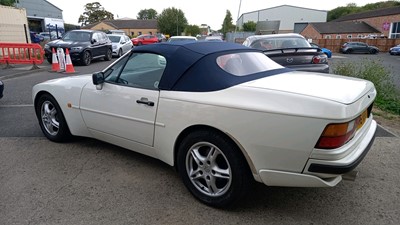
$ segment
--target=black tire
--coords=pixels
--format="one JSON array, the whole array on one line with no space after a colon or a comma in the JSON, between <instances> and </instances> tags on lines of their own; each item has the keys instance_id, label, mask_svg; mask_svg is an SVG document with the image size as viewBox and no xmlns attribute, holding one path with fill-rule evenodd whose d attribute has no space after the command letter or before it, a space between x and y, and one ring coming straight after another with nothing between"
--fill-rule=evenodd
<instances>
[{"instance_id":1,"label":"black tire","mask_svg":"<svg viewBox=\"0 0 400 225\"><path fill-rule=\"evenodd\" d=\"M46 58L48 62L48 63L52 64L52 57L46 57Z\"/></svg>"},{"instance_id":2,"label":"black tire","mask_svg":"<svg viewBox=\"0 0 400 225\"><path fill-rule=\"evenodd\" d=\"M112 58L112 50L110 49L108 49L105 57L104 58L105 61L110 61Z\"/></svg>"},{"instance_id":3,"label":"black tire","mask_svg":"<svg viewBox=\"0 0 400 225\"><path fill-rule=\"evenodd\" d=\"M233 205L244 196L251 187L254 181L252 175L245 159L236 145L228 138L222 134L209 130L199 130L188 135L184 138L178 149L177 162L177 167L184 184L194 197L200 201L210 206L217 207L225 207ZM202 157L193 157L194 154ZM191 175L188 174L192 171Z\"/></svg>"},{"instance_id":4,"label":"black tire","mask_svg":"<svg viewBox=\"0 0 400 225\"><path fill-rule=\"evenodd\" d=\"M39 123L41 129L45 136L50 140L56 142L64 142L70 140L71 136L72 136L69 129L62 111L54 97L49 94L42 94L39 98L35 106L35 110Z\"/></svg>"},{"instance_id":5,"label":"black tire","mask_svg":"<svg viewBox=\"0 0 400 225\"><path fill-rule=\"evenodd\" d=\"M90 52L86 50L86 51L83 52L81 60L81 64L85 66L87 66L91 64L92 57Z\"/></svg>"},{"instance_id":6,"label":"black tire","mask_svg":"<svg viewBox=\"0 0 400 225\"><path fill-rule=\"evenodd\" d=\"M122 56L122 49L119 49L117 57L118 57L118 58Z\"/></svg>"},{"instance_id":7,"label":"black tire","mask_svg":"<svg viewBox=\"0 0 400 225\"><path fill-rule=\"evenodd\" d=\"M375 49L371 49L370 52L372 54L377 54L377 50Z\"/></svg>"},{"instance_id":8,"label":"black tire","mask_svg":"<svg viewBox=\"0 0 400 225\"><path fill-rule=\"evenodd\" d=\"M352 49L348 49L345 53L346 54L350 54L354 51Z\"/></svg>"}]
</instances>

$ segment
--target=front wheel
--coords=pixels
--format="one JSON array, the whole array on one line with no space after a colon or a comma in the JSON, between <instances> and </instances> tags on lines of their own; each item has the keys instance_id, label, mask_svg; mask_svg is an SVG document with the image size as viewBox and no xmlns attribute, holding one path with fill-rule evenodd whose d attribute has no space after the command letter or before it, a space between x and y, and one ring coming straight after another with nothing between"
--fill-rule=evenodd
<instances>
[{"instance_id":1,"label":"front wheel","mask_svg":"<svg viewBox=\"0 0 400 225\"><path fill-rule=\"evenodd\" d=\"M122 56L122 49L119 49L117 57L118 57L118 58Z\"/></svg>"},{"instance_id":2,"label":"front wheel","mask_svg":"<svg viewBox=\"0 0 400 225\"><path fill-rule=\"evenodd\" d=\"M47 138L52 141L57 142L63 142L68 140L71 136L69 129L64 116L56 100L52 96L48 94L43 94L39 99L35 107L36 114L42 131Z\"/></svg>"},{"instance_id":3,"label":"front wheel","mask_svg":"<svg viewBox=\"0 0 400 225\"><path fill-rule=\"evenodd\" d=\"M84 50L81 60L82 65L86 66L90 65L92 58L91 59L91 54L90 52L86 50L85 52Z\"/></svg>"},{"instance_id":4,"label":"front wheel","mask_svg":"<svg viewBox=\"0 0 400 225\"><path fill-rule=\"evenodd\" d=\"M377 54L377 50L375 49L373 49L369 52L372 54Z\"/></svg>"},{"instance_id":5,"label":"front wheel","mask_svg":"<svg viewBox=\"0 0 400 225\"><path fill-rule=\"evenodd\" d=\"M247 191L253 182L247 163L237 146L228 138L220 133L207 130L203 130L192 133L185 137L180 146L177 159L177 165L179 173L185 185L194 197L208 205L216 207L225 207L231 205L244 196Z\"/></svg>"}]
</instances>

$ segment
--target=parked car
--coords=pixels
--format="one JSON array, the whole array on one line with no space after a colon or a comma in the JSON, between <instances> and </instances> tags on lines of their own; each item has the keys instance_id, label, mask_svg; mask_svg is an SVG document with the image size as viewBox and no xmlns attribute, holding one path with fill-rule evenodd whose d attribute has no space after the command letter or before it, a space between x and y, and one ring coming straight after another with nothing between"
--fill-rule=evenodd
<instances>
[{"instance_id":1,"label":"parked car","mask_svg":"<svg viewBox=\"0 0 400 225\"><path fill-rule=\"evenodd\" d=\"M311 46L315 48L320 48L325 55L327 55L328 58L331 58L332 57L332 53L331 50L330 50L326 48L322 48L318 45L314 43L310 43Z\"/></svg>"},{"instance_id":2,"label":"parked car","mask_svg":"<svg viewBox=\"0 0 400 225\"><path fill-rule=\"evenodd\" d=\"M244 41L243 45L253 48L263 50L265 54L273 60L281 65L295 70L313 72L329 73L329 68L327 56L318 48L313 48L307 40L302 35L291 33L293 34L280 34L258 35L250 36Z\"/></svg>"},{"instance_id":3,"label":"parked car","mask_svg":"<svg viewBox=\"0 0 400 225\"><path fill-rule=\"evenodd\" d=\"M181 41L188 42L194 42L192 41L196 42L198 39L196 37L190 36L173 36L169 38L168 41L169 42L183 42Z\"/></svg>"},{"instance_id":4,"label":"parked car","mask_svg":"<svg viewBox=\"0 0 400 225\"><path fill-rule=\"evenodd\" d=\"M32 43L39 43L44 40L44 37L41 36L35 32L30 31L30 38Z\"/></svg>"},{"instance_id":5,"label":"parked car","mask_svg":"<svg viewBox=\"0 0 400 225\"><path fill-rule=\"evenodd\" d=\"M113 56L121 57L124 54L132 49L133 45L129 37L125 35L115 34L109 34L107 35L111 42L112 42Z\"/></svg>"},{"instance_id":6,"label":"parked car","mask_svg":"<svg viewBox=\"0 0 400 225\"><path fill-rule=\"evenodd\" d=\"M222 42L223 41L222 36L206 36L204 40L207 41L213 41Z\"/></svg>"},{"instance_id":7,"label":"parked car","mask_svg":"<svg viewBox=\"0 0 400 225\"><path fill-rule=\"evenodd\" d=\"M398 45L393 47L389 49L389 54L392 55L400 55L400 44Z\"/></svg>"},{"instance_id":8,"label":"parked car","mask_svg":"<svg viewBox=\"0 0 400 225\"><path fill-rule=\"evenodd\" d=\"M51 34L48 32L41 32L40 34L43 38L44 36L44 40L53 40L57 39L57 37L56 32L52 32ZM60 34L59 37L62 37Z\"/></svg>"},{"instance_id":9,"label":"parked car","mask_svg":"<svg viewBox=\"0 0 400 225\"><path fill-rule=\"evenodd\" d=\"M156 35L158 39L158 42L163 42L167 41L167 40L164 34L158 33Z\"/></svg>"},{"instance_id":10,"label":"parked car","mask_svg":"<svg viewBox=\"0 0 400 225\"><path fill-rule=\"evenodd\" d=\"M222 207L231 205L250 191L254 180L270 186L314 187L331 187L336 185L344 178L354 178L351 172L364 158L372 144L377 125L371 113L376 93L373 83L365 80L328 74L314 73L290 70L274 62L259 50L232 43L222 42L176 42L136 47L102 71L92 74L46 81L33 87L33 102L40 128L49 140L57 142L70 141L71 135L95 138L156 158L176 168L189 191L200 201L211 206Z\"/></svg>"},{"instance_id":11,"label":"parked car","mask_svg":"<svg viewBox=\"0 0 400 225\"><path fill-rule=\"evenodd\" d=\"M158 36L148 34L144 34L130 40L132 41L133 45L137 46L151 44L158 43L159 41L157 37Z\"/></svg>"},{"instance_id":12,"label":"parked car","mask_svg":"<svg viewBox=\"0 0 400 225\"><path fill-rule=\"evenodd\" d=\"M378 48L374 46L370 46L365 43L361 42L346 42L341 46L340 51L340 52L345 54L356 53L365 53L376 54L380 51L379 50Z\"/></svg>"},{"instance_id":13,"label":"parked car","mask_svg":"<svg viewBox=\"0 0 400 225\"><path fill-rule=\"evenodd\" d=\"M65 53L66 48L68 48L72 62L77 62L85 66L90 65L93 59L102 58L107 61L111 60L112 56L112 44L109 38L104 32L91 30L74 30L66 33L61 39L52 41L45 45L45 55L49 63L52 63L52 49L63 48Z\"/></svg>"},{"instance_id":14,"label":"parked car","mask_svg":"<svg viewBox=\"0 0 400 225\"><path fill-rule=\"evenodd\" d=\"M0 100L3 96L4 86L4 84L0 79Z\"/></svg>"}]
</instances>

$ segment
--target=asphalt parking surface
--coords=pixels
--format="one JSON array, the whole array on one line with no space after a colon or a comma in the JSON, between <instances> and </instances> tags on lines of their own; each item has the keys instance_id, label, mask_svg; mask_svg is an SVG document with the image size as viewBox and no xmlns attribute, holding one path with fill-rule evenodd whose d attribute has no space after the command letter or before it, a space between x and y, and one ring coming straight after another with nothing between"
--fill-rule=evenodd
<instances>
[{"instance_id":1,"label":"asphalt parking surface","mask_svg":"<svg viewBox=\"0 0 400 225\"><path fill-rule=\"evenodd\" d=\"M360 172L355 182L344 181L333 188L291 188L273 187L257 184L247 198L233 209L216 209L208 207L195 200L185 188L178 175L171 167L155 159L112 145L88 138L77 138L68 143L61 144L48 141L41 132L35 116L30 95L30 89L33 84L58 76L69 76L60 74L49 73L44 69L38 72L6 79L6 96L0 100L0 224L234 224L396 224L400 224L400 150L400 139L383 129L376 139L368 155L356 169ZM97 71L106 64L100 61L88 67L75 67L80 73Z\"/></svg>"}]
</instances>

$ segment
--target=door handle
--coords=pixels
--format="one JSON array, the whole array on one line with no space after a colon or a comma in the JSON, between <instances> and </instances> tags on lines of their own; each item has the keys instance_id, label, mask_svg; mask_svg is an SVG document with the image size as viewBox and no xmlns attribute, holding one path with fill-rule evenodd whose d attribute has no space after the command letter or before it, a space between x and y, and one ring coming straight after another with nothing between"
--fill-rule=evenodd
<instances>
[{"instance_id":1,"label":"door handle","mask_svg":"<svg viewBox=\"0 0 400 225\"><path fill-rule=\"evenodd\" d=\"M146 98L140 98L142 99L135 101L139 104L144 104L148 106L154 106L154 102L150 101Z\"/></svg>"}]
</instances>

